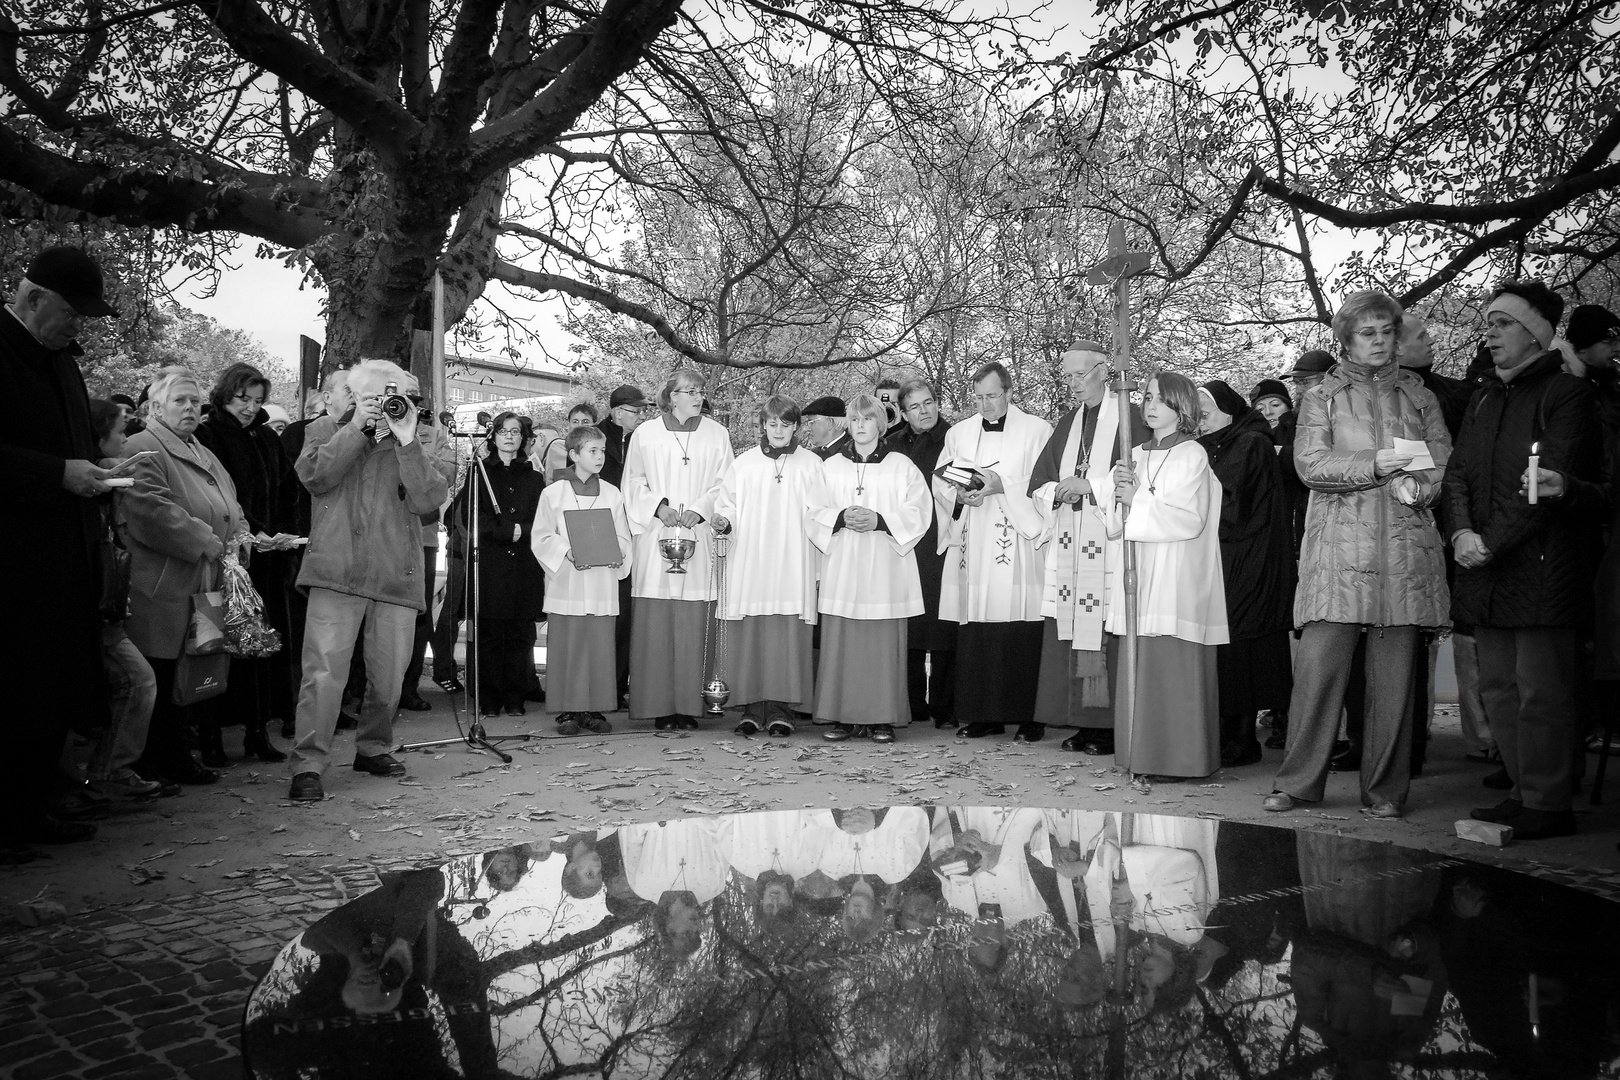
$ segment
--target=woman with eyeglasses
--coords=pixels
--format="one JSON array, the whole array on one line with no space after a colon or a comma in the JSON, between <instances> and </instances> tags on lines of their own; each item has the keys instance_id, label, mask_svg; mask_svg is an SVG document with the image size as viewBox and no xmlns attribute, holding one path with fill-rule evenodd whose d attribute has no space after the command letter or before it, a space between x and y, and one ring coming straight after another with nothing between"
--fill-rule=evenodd
<instances>
[{"instance_id":1,"label":"woman with eyeglasses","mask_svg":"<svg viewBox=\"0 0 1620 1080\"><path fill-rule=\"evenodd\" d=\"M476 680L481 711L484 716L525 714L524 696L532 674L537 620L543 617L544 591L543 573L531 547L531 531L544 484L526 454L534 433L528 416L505 410L492 422L485 459L475 464L466 482L475 487L478 502L478 580L472 614L477 620L477 657L469 656L468 677Z\"/></svg>"},{"instance_id":2,"label":"woman with eyeglasses","mask_svg":"<svg viewBox=\"0 0 1620 1080\"><path fill-rule=\"evenodd\" d=\"M716 500L733 470L734 457L726 427L703 415L704 377L693 369L680 369L658 391L659 416L636 427L626 454L622 489L635 546L632 575L632 625L629 709L631 719L652 719L657 729L696 729L703 706L701 694L714 659L712 610L718 594L713 565L714 535L729 530L729 523L716 512ZM695 548L678 573L659 550L665 536L693 540Z\"/></svg>"},{"instance_id":3,"label":"woman with eyeglasses","mask_svg":"<svg viewBox=\"0 0 1620 1080\"><path fill-rule=\"evenodd\" d=\"M234 363L223 372L209 394L207 414L196 428L196 440L213 452L232 477L249 533L288 538L297 533L297 478L278 434L271 428L265 406L272 386L262 371L247 363ZM240 722L244 727L243 755L268 763L284 761L287 755L268 741L267 724L270 719L292 720L300 674L297 654L285 645L291 638L289 588L295 558L289 549L255 551L248 564L249 577L263 600L265 615L285 646L272 657L232 659L225 694L219 708L211 712L220 722L203 724L199 731L202 762L212 769L227 765L220 724Z\"/></svg>"}]
</instances>

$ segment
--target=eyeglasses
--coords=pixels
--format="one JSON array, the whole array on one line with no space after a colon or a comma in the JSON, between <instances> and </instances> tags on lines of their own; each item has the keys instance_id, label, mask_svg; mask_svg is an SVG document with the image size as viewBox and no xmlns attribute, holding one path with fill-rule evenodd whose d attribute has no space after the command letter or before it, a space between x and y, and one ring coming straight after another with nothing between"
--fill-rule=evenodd
<instances>
[{"instance_id":1,"label":"eyeglasses","mask_svg":"<svg viewBox=\"0 0 1620 1080\"><path fill-rule=\"evenodd\" d=\"M671 391L671 395L686 395L700 397L704 397L704 391L700 389L683 388Z\"/></svg>"},{"instance_id":2,"label":"eyeglasses","mask_svg":"<svg viewBox=\"0 0 1620 1080\"><path fill-rule=\"evenodd\" d=\"M934 399L929 398L918 401L915 401L905 406L903 411L917 412L935 404Z\"/></svg>"},{"instance_id":3,"label":"eyeglasses","mask_svg":"<svg viewBox=\"0 0 1620 1080\"><path fill-rule=\"evenodd\" d=\"M998 393L982 395L974 395L973 400L979 404L992 403L1002 400L1008 395L1005 390Z\"/></svg>"}]
</instances>

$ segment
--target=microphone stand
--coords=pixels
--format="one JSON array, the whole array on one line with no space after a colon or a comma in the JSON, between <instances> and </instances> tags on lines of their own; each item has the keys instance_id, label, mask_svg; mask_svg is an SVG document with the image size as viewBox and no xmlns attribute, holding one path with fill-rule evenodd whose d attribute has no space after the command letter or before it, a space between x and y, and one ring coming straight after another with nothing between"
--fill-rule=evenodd
<instances>
[{"instance_id":1,"label":"microphone stand","mask_svg":"<svg viewBox=\"0 0 1620 1080\"><path fill-rule=\"evenodd\" d=\"M459 733L459 737L402 744L396 749L400 752L464 743L470 748L495 754L505 765L513 762L512 756L496 746L496 742L534 739L540 737L533 732L489 738L481 721L481 704L476 673L482 668L481 643L477 628L478 589L481 583L479 525L481 501L476 486L480 476L488 483L487 475L471 444L473 440L487 437L491 419L487 413L478 413L478 426L466 432L454 427L454 414L446 412L439 416L448 437L468 439L471 460L466 483L473 488L467 492L469 503L468 558L464 572L470 579L471 591L463 589L467 613L467 645L469 684L464 691L468 698L470 721L464 730L454 695L450 695L452 710Z\"/></svg>"}]
</instances>

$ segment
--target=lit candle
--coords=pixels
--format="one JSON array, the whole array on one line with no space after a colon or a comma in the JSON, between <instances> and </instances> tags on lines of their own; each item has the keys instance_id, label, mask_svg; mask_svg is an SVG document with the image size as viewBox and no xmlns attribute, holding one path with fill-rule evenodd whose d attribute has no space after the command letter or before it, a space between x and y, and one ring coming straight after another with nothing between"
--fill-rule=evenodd
<instances>
[{"instance_id":1,"label":"lit candle","mask_svg":"<svg viewBox=\"0 0 1620 1080\"><path fill-rule=\"evenodd\" d=\"M1539 992L1538 977L1535 972L1530 972L1528 978L1528 988L1527 1001L1529 1017L1533 1038L1539 1038Z\"/></svg>"},{"instance_id":2,"label":"lit candle","mask_svg":"<svg viewBox=\"0 0 1620 1080\"><path fill-rule=\"evenodd\" d=\"M1539 460L1538 451L1539 443L1533 443L1530 452L1528 467L1528 503L1535 506L1538 502L1538 472Z\"/></svg>"}]
</instances>

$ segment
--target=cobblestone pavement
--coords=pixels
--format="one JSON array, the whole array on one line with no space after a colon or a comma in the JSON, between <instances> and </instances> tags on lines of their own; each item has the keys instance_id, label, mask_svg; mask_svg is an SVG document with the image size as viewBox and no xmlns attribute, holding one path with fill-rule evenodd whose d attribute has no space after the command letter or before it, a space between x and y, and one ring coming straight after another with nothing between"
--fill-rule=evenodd
<instances>
[{"instance_id":1,"label":"cobblestone pavement","mask_svg":"<svg viewBox=\"0 0 1620 1080\"><path fill-rule=\"evenodd\" d=\"M1620 900L1614 841L1620 830L1620 806L1579 807L1582 834L1569 840L1494 849L1458 842L1449 825L1480 800L1481 766L1463 763L1455 717L1448 718L1402 822L1370 822L1352 811L1354 777L1335 776L1329 801L1314 814L1267 815L1258 808L1278 764L1274 753L1263 764L1220 773L1201 784L1166 785L1138 795L1106 768L1109 762L1001 740L963 747L946 732L912 729L891 748L733 738L726 730L663 736L629 731L596 741L547 739L519 746L512 766L457 748L408 755L412 777L398 782L335 773L323 804L286 804L284 778L255 765L235 764L219 786L143 805L105 824L96 842L57 850L52 858L0 875L0 1078L22 1080L119 1077L240 1080L239 1023L249 991L279 950L321 914L372 888L385 870L437 865L452 852L481 850L593 823L770 807L916 802L1061 804L1173 814L1191 813L1384 840L1492 862ZM65 908L66 920L36 927L6 922L38 895ZM455 732L438 710L412 718L401 737L426 738Z\"/></svg>"}]
</instances>

